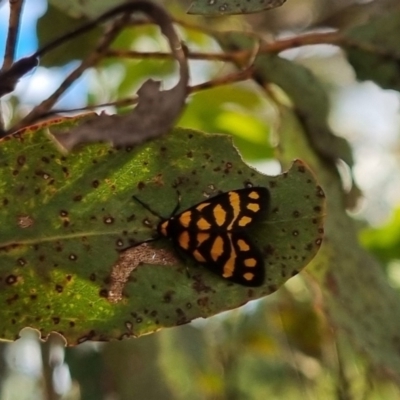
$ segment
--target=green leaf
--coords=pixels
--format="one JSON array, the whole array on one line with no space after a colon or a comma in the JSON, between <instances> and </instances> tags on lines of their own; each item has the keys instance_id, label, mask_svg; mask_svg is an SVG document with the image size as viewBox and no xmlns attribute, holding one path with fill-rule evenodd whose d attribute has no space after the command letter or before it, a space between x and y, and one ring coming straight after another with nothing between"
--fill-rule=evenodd
<instances>
[{"instance_id":1,"label":"green leaf","mask_svg":"<svg viewBox=\"0 0 400 400\"><path fill-rule=\"evenodd\" d=\"M79 60L87 56L94 48L101 35L101 28L95 28L90 31L80 36L78 40L71 40L51 51L40 59L40 65L47 67L63 66L67 63L73 60ZM55 39L87 22L87 18L80 18L78 19L70 17L49 4L47 11L38 21L37 26L37 34L39 41L39 48Z\"/></svg>"},{"instance_id":2,"label":"green leaf","mask_svg":"<svg viewBox=\"0 0 400 400\"><path fill-rule=\"evenodd\" d=\"M212 16L219 15L246 14L258 12L278 7L282 5L287 0L194 0L188 11L189 14L196 14Z\"/></svg>"},{"instance_id":3,"label":"green leaf","mask_svg":"<svg viewBox=\"0 0 400 400\"><path fill-rule=\"evenodd\" d=\"M397 336L400 329L400 303L398 294L389 284L383 268L377 262L375 258L360 245L358 235L358 224L346 213L342 183L337 173L320 160L308 145L308 141L300 123L291 111L282 109L283 118L280 132L282 160L286 160L287 166L294 157L301 157L315 172L321 185L326 192L327 202L327 215L323 245L317 255L307 267L307 271L312 278L312 285L318 283L322 293L323 305L333 325L346 334L356 349L360 350L374 368L388 371L397 382L400 378L400 360L398 356Z\"/></svg>"},{"instance_id":4,"label":"green leaf","mask_svg":"<svg viewBox=\"0 0 400 400\"><path fill-rule=\"evenodd\" d=\"M303 125L311 146L319 153L321 157L333 163L339 158L344 160L349 166L353 166L352 153L349 144L345 139L335 136L330 129L327 121L329 110L328 98L321 84L311 71L302 66L273 54L259 54L254 61L255 73L255 80L263 86L273 83L280 87L291 100L295 112ZM230 50L248 49L253 47L253 39L237 32L228 32L226 33L218 33L216 37L224 50Z\"/></svg>"},{"instance_id":5,"label":"green leaf","mask_svg":"<svg viewBox=\"0 0 400 400\"><path fill-rule=\"evenodd\" d=\"M263 160L273 157L273 148L269 144L270 128L267 122L263 121L262 114L268 105L265 100L256 92L247 88L242 85L232 85L213 88L212 93L209 91L202 91L191 95L188 104L181 117L178 125L190 128L210 132L215 132L231 134L234 138L234 143L239 149L241 153L246 160Z\"/></svg>"},{"instance_id":6,"label":"green leaf","mask_svg":"<svg viewBox=\"0 0 400 400\"><path fill-rule=\"evenodd\" d=\"M380 228L369 228L362 231L360 235L361 242L379 258L384 264L394 259L400 259L400 211L398 208L389 222Z\"/></svg>"},{"instance_id":7,"label":"green leaf","mask_svg":"<svg viewBox=\"0 0 400 400\"><path fill-rule=\"evenodd\" d=\"M399 70L400 54L400 10L391 11L393 12L378 16L372 19L365 24L355 27L343 32L343 47L346 51L349 61L355 70L359 80L372 80L382 87L390 89L400 90L400 74Z\"/></svg>"},{"instance_id":8,"label":"green leaf","mask_svg":"<svg viewBox=\"0 0 400 400\"><path fill-rule=\"evenodd\" d=\"M54 6L61 10L66 14L74 18L84 16L88 18L93 18L97 17L112 8L122 3L126 2L126 0L83 0L85 1L77 0L71 0L67 1L59 0L49 0L49 4Z\"/></svg>"},{"instance_id":9,"label":"green leaf","mask_svg":"<svg viewBox=\"0 0 400 400\"><path fill-rule=\"evenodd\" d=\"M289 171L275 177L265 176L244 164L228 137L223 135L208 135L189 130L177 129L163 138L140 147L114 149L104 144L86 146L65 156L57 152L48 132L55 127L72 127L82 120L77 118L55 120L16 134L0 142L0 218L2 225L0 240L0 300L3 305L0 321L0 337L13 340L22 328L29 326L38 329L44 338L51 331L61 332L71 345L88 339L105 340L149 333L163 327L173 326L240 306L246 302L274 292L289 278L300 271L315 256L321 242L324 210L324 197L311 172L297 160ZM269 187L271 194L271 206L268 218L252 231L252 239L265 255L266 281L260 288L251 289L230 283L190 261L176 259L174 249L168 240L137 246L121 254L117 250L153 237L159 220L132 199L134 194L162 215L169 216L177 201L177 189L182 194L181 209L185 209L219 192L243 187L250 184ZM139 260L146 262L137 266ZM185 266L189 267L189 278Z\"/></svg>"}]
</instances>

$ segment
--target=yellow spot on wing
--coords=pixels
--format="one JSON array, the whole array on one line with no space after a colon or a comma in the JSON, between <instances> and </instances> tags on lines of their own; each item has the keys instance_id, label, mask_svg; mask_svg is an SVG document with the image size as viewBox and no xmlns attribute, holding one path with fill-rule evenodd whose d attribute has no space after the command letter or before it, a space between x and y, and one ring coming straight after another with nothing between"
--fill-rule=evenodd
<instances>
[{"instance_id":1,"label":"yellow spot on wing","mask_svg":"<svg viewBox=\"0 0 400 400\"><path fill-rule=\"evenodd\" d=\"M205 259L198 250L194 250L192 254L195 259L199 262L203 262L207 261Z\"/></svg>"},{"instance_id":2,"label":"yellow spot on wing","mask_svg":"<svg viewBox=\"0 0 400 400\"><path fill-rule=\"evenodd\" d=\"M179 216L179 222L183 227L187 228L189 225L191 220L191 216L192 212L189 210L184 212Z\"/></svg>"},{"instance_id":3,"label":"yellow spot on wing","mask_svg":"<svg viewBox=\"0 0 400 400\"><path fill-rule=\"evenodd\" d=\"M258 199L260 198L259 194L255 191L251 192L250 192L248 196L249 198L254 199Z\"/></svg>"},{"instance_id":4,"label":"yellow spot on wing","mask_svg":"<svg viewBox=\"0 0 400 400\"><path fill-rule=\"evenodd\" d=\"M196 224L198 229L201 230L207 230L211 228L211 224L206 220L204 218L200 218L197 222Z\"/></svg>"},{"instance_id":5,"label":"yellow spot on wing","mask_svg":"<svg viewBox=\"0 0 400 400\"><path fill-rule=\"evenodd\" d=\"M240 239L237 242L237 244L240 250L242 251L246 251L250 250L250 247L249 246L244 240Z\"/></svg>"},{"instance_id":6,"label":"yellow spot on wing","mask_svg":"<svg viewBox=\"0 0 400 400\"><path fill-rule=\"evenodd\" d=\"M211 256L214 261L218 261L217 260L223 253L223 247L224 243L223 239L219 236L217 236L216 239L215 239L211 249Z\"/></svg>"},{"instance_id":7,"label":"yellow spot on wing","mask_svg":"<svg viewBox=\"0 0 400 400\"><path fill-rule=\"evenodd\" d=\"M244 274L243 277L245 280L249 281L253 280L254 276L254 274L249 272L248 272Z\"/></svg>"},{"instance_id":8,"label":"yellow spot on wing","mask_svg":"<svg viewBox=\"0 0 400 400\"><path fill-rule=\"evenodd\" d=\"M246 208L254 212L258 212L260 209L260 205L256 203L251 203L247 204Z\"/></svg>"},{"instance_id":9,"label":"yellow spot on wing","mask_svg":"<svg viewBox=\"0 0 400 400\"><path fill-rule=\"evenodd\" d=\"M197 246L199 246L210 237L210 234L206 233L198 233L196 237L197 241Z\"/></svg>"},{"instance_id":10,"label":"yellow spot on wing","mask_svg":"<svg viewBox=\"0 0 400 400\"><path fill-rule=\"evenodd\" d=\"M252 219L246 216L242 217L239 221L239 226L245 226L249 224L252 220Z\"/></svg>"},{"instance_id":11,"label":"yellow spot on wing","mask_svg":"<svg viewBox=\"0 0 400 400\"><path fill-rule=\"evenodd\" d=\"M201 211L211 203L206 202L204 203L199 204L196 208L196 210Z\"/></svg>"},{"instance_id":12,"label":"yellow spot on wing","mask_svg":"<svg viewBox=\"0 0 400 400\"><path fill-rule=\"evenodd\" d=\"M230 224L228 225L227 230L232 230L232 227L234 223L238 217L240 212L240 197L237 192L233 191L229 192L229 202L232 208L233 212L233 216Z\"/></svg>"},{"instance_id":13,"label":"yellow spot on wing","mask_svg":"<svg viewBox=\"0 0 400 400\"><path fill-rule=\"evenodd\" d=\"M244 265L247 267L252 267L256 266L257 262L256 259L252 258L251 258L244 260Z\"/></svg>"},{"instance_id":14,"label":"yellow spot on wing","mask_svg":"<svg viewBox=\"0 0 400 400\"><path fill-rule=\"evenodd\" d=\"M161 225L160 231L163 236L168 236L167 231L167 229L169 222L167 219L166 221L164 221Z\"/></svg>"},{"instance_id":15,"label":"yellow spot on wing","mask_svg":"<svg viewBox=\"0 0 400 400\"><path fill-rule=\"evenodd\" d=\"M188 231L183 231L180 235L178 239L178 242L180 246L184 249L189 249L189 247L190 237Z\"/></svg>"},{"instance_id":16,"label":"yellow spot on wing","mask_svg":"<svg viewBox=\"0 0 400 400\"><path fill-rule=\"evenodd\" d=\"M220 204L218 204L218 205L214 207L213 212L214 217L216 222L218 226L222 226L225 223L226 219L226 212Z\"/></svg>"},{"instance_id":17,"label":"yellow spot on wing","mask_svg":"<svg viewBox=\"0 0 400 400\"><path fill-rule=\"evenodd\" d=\"M223 270L223 274L222 274L224 278L228 278L232 276L235 269L235 262L237 257L236 252L235 252L231 242L230 243L231 246L230 251L230 256L229 258L224 265Z\"/></svg>"}]
</instances>

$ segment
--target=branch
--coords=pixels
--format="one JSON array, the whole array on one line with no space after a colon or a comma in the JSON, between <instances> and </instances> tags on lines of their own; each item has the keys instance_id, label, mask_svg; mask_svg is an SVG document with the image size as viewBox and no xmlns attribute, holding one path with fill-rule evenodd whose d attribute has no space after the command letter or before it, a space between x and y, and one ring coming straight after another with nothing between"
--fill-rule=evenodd
<instances>
[{"instance_id":1,"label":"branch","mask_svg":"<svg viewBox=\"0 0 400 400\"><path fill-rule=\"evenodd\" d=\"M10 68L13 63L15 56L16 46L18 38L20 19L22 11L23 0L9 0L10 12L9 22L5 52L3 64L1 70L6 70Z\"/></svg>"}]
</instances>

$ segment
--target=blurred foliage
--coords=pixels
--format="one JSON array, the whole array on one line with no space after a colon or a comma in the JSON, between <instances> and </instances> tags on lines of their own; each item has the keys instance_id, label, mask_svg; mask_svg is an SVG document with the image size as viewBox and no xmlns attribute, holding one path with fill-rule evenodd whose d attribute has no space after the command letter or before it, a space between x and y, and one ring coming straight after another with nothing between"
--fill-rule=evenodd
<instances>
[{"instance_id":1,"label":"blurred foliage","mask_svg":"<svg viewBox=\"0 0 400 400\"><path fill-rule=\"evenodd\" d=\"M382 283L367 279L376 265L368 258L361 258L360 269L355 275L346 275L356 263L354 255L363 254L352 236L356 231L345 209L342 187L333 196L335 203L329 224L337 234L327 237L327 245L318 262L308 268L313 280L306 275L292 279L276 293L260 301L249 303L244 307L184 326L163 330L152 335L126 341L101 344L88 343L65 351L65 357L73 382L62 398L91 400L103 398L132 399L299 399L395 399L400 397L400 391L392 372L388 367L388 348L394 360L398 360L398 336L394 335L385 343L375 342L375 332L384 335L388 329L398 323L397 304L384 303L387 293L375 294L374 289ZM274 55L266 55L265 73L262 89L246 82L198 92L191 96L178 125L205 131L231 134L244 159L264 163L271 160L276 153L277 131L286 141L280 143L279 154L282 163L299 155L311 165L315 165L315 154L305 155L302 134L313 134L312 140L317 141L319 132L330 134L326 120L330 104L317 78L306 69ZM346 28L343 45L360 79L371 79L385 87L399 90L397 0L374 1L364 4L350 0L291 0L278 9L246 18L195 18L197 22L211 28L245 30L251 27L260 34L304 30L308 27L335 26ZM148 78L161 79L169 87L175 76L175 64L168 60L109 58L91 73L97 83L87 95L90 105L134 95L141 83ZM0 344L0 352L5 356L0 363L1 397L7 400L16 392L19 400L42 394L49 377L28 367L37 354L22 347L23 339L11 344ZM59 10L50 7L39 23L38 32L40 45L62 32L76 24L64 15L90 17L109 7L110 1L53 1ZM361 243L381 261L383 267L400 259L400 213L397 209L390 221L382 227L365 229L360 233ZM167 48L158 30L150 25L123 31L112 48L166 52ZM98 33L92 35L42 61L42 65L55 66L83 57L93 46ZM216 43L200 30L179 28L190 50L216 51ZM227 73L220 62L190 61L196 83ZM341 324L332 322L335 311L326 316L325 294L321 289L324 284L329 286L341 306L354 312ZM340 186L335 167L324 164L315 169L330 194ZM331 152L351 164L347 147L337 147L337 142L348 144L338 138L324 143ZM190 2L169 1L164 4L181 18L189 20L182 11ZM322 284L318 280L327 258L333 270ZM380 360L364 357L372 348ZM61 380L50 361L54 381ZM284 96L271 86L271 81L284 90ZM367 300L356 296L361 285ZM340 271L343 280L334 279ZM55 394L51 400L62 397Z\"/></svg>"},{"instance_id":2,"label":"blurred foliage","mask_svg":"<svg viewBox=\"0 0 400 400\"><path fill-rule=\"evenodd\" d=\"M360 232L360 237L361 241L373 254L377 256L382 263L386 264L393 260L400 260L400 209L396 209L394 212L390 220L385 224L378 228L367 228Z\"/></svg>"}]
</instances>

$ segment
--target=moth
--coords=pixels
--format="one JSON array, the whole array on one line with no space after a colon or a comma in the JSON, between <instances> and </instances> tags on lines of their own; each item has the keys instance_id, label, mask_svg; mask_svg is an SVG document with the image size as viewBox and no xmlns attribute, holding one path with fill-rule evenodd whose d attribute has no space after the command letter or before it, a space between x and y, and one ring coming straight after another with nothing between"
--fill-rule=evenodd
<instances>
[{"instance_id":1,"label":"moth","mask_svg":"<svg viewBox=\"0 0 400 400\"><path fill-rule=\"evenodd\" d=\"M265 277L264 259L259 249L252 242L246 231L251 225L265 217L269 208L270 198L269 190L264 187L252 187L228 191L217 195L178 213L179 202L169 218L164 218L135 196L132 197L146 209L161 219L156 229L159 236L170 239L175 247L214 273L225 279L244 286L259 286L263 284Z\"/></svg>"}]
</instances>

